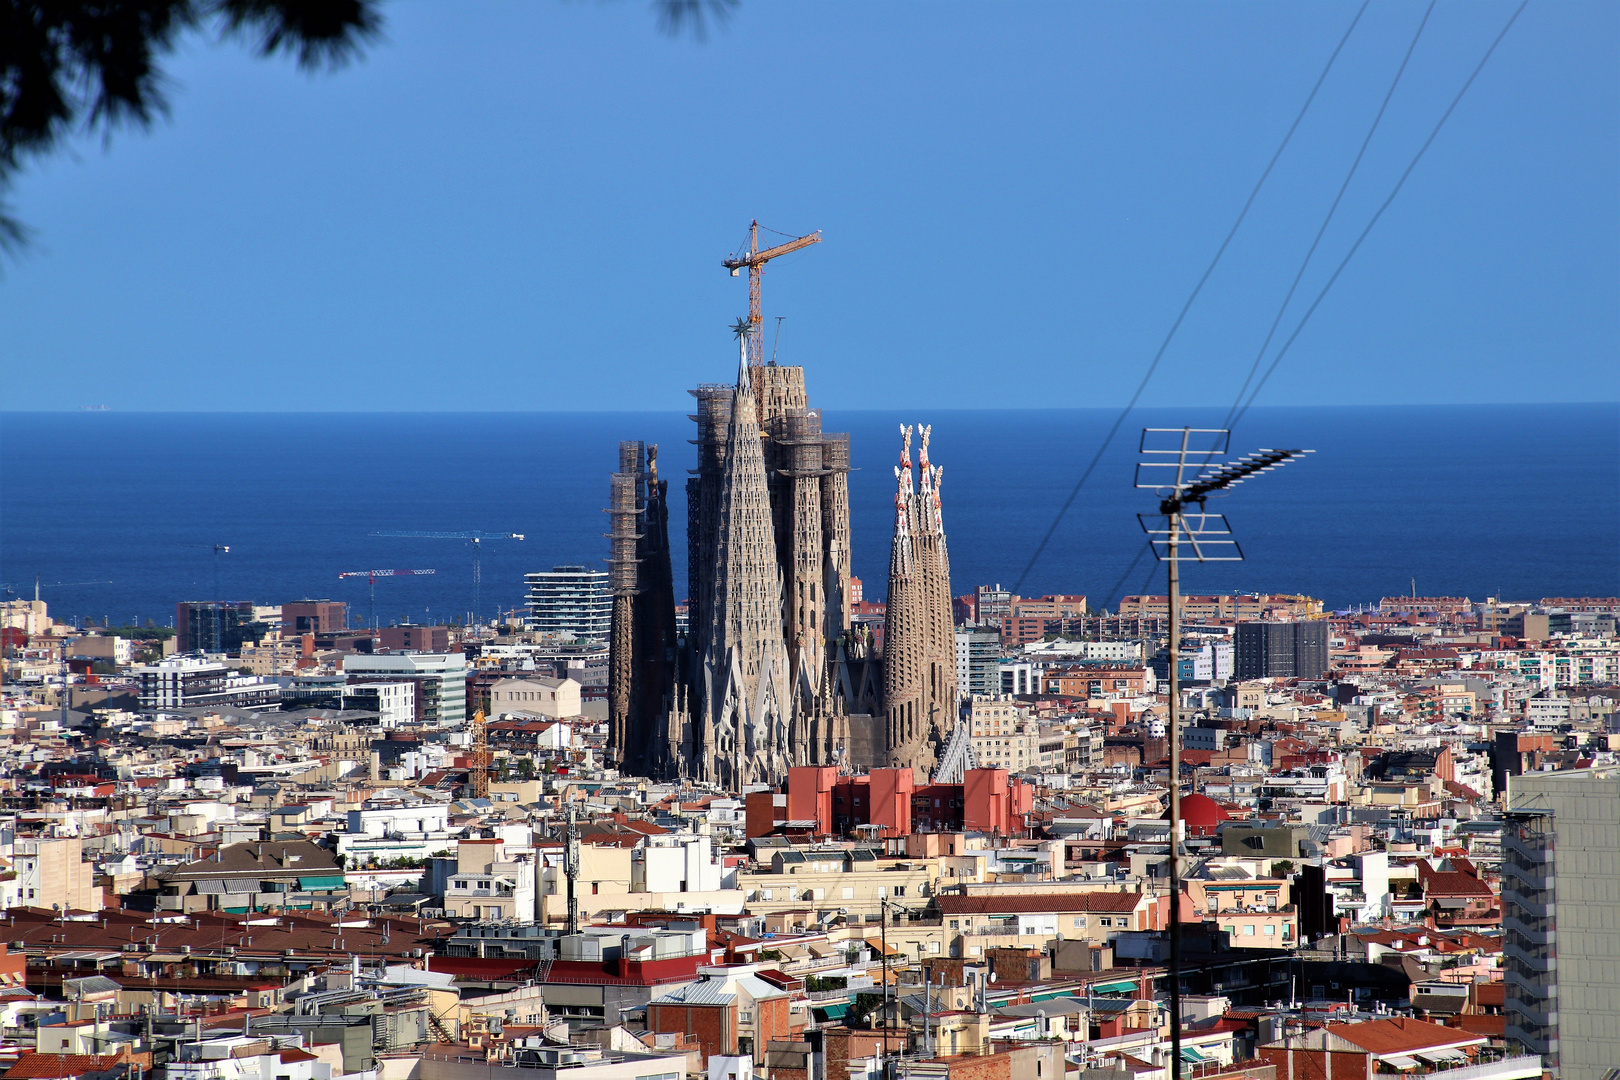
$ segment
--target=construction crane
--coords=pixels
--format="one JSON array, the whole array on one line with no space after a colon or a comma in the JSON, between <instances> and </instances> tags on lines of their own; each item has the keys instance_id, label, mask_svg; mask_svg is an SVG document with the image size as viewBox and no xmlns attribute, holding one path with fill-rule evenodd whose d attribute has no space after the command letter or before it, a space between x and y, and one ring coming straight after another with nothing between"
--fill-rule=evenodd
<instances>
[{"instance_id":1,"label":"construction crane","mask_svg":"<svg viewBox=\"0 0 1620 1080\"><path fill-rule=\"evenodd\" d=\"M491 766L491 756L488 745L486 715L482 707L476 711L471 723L472 746L471 761L472 798L489 798L489 773Z\"/></svg>"},{"instance_id":2,"label":"construction crane","mask_svg":"<svg viewBox=\"0 0 1620 1080\"><path fill-rule=\"evenodd\" d=\"M370 595L369 600L370 605L369 614L370 628L374 632L378 629L375 613L375 578L380 577L411 576L423 576L437 574L435 569L381 569L364 571L341 572L338 576L340 580L363 577L368 579Z\"/></svg>"},{"instance_id":3,"label":"construction crane","mask_svg":"<svg viewBox=\"0 0 1620 1080\"><path fill-rule=\"evenodd\" d=\"M476 622L481 601L481 543L486 540L525 540L525 534L511 532L489 533L478 531L462 531L458 532L405 530L401 531L379 531L369 534L378 537L428 539L446 539L465 540L473 546L473 576L474 602L472 612L472 621Z\"/></svg>"},{"instance_id":4,"label":"construction crane","mask_svg":"<svg viewBox=\"0 0 1620 1080\"><path fill-rule=\"evenodd\" d=\"M748 360L750 367L763 367L761 285L765 262L822 241L820 231L791 239L787 242L762 251L759 247L759 223L755 220L750 223L747 249L734 253L722 261L722 265L735 277L746 267L749 273L749 313Z\"/></svg>"}]
</instances>

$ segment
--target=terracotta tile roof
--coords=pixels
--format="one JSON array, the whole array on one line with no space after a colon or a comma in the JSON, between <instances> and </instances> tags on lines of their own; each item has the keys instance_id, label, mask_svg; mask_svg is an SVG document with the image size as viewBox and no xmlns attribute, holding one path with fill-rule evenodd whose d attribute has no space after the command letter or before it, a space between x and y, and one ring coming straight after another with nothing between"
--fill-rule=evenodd
<instances>
[{"instance_id":1,"label":"terracotta tile roof","mask_svg":"<svg viewBox=\"0 0 1620 1080\"><path fill-rule=\"evenodd\" d=\"M1330 1026L1326 1030L1372 1053L1381 1055L1410 1053L1436 1047L1485 1042L1484 1038L1461 1030L1405 1017L1393 1018Z\"/></svg>"},{"instance_id":2,"label":"terracotta tile roof","mask_svg":"<svg viewBox=\"0 0 1620 1080\"><path fill-rule=\"evenodd\" d=\"M1135 911L1145 896L1139 892L1116 892L1091 891L1067 894L1008 894L981 896L940 896L936 901L944 915L1070 912L1126 913Z\"/></svg>"},{"instance_id":3,"label":"terracotta tile roof","mask_svg":"<svg viewBox=\"0 0 1620 1080\"><path fill-rule=\"evenodd\" d=\"M1473 896L1490 898L1496 896L1487 885L1473 874L1457 870L1442 871L1432 868L1427 860L1420 860L1418 864L1419 880L1426 898L1440 896L1464 897Z\"/></svg>"},{"instance_id":4,"label":"terracotta tile roof","mask_svg":"<svg viewBox=\"0 0 1620 1080\"><path fill-rule=\"evenodd\" d=\"M41 1053L26 1053L21 1055L4 1075L9 1080L13 1078L28 1078L32 1080L60 1080L89 1073L110 1071L122 1061L128 1061L115 1055L108 1056Z\"/></svg>"}]
</instances>

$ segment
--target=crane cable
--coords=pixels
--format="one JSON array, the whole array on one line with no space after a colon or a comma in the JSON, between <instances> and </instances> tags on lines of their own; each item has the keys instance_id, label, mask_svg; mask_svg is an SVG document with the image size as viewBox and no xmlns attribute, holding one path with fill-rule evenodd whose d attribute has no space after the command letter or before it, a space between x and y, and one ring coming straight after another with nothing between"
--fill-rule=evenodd
<instances>
[{"instance_id":1,"label":"crane cable","mask_svg":"<svg viewBox=\"0 0 1620 1080\"><path fill-rule=\"evenodd\" d=\"M1117 434L1127 416L1132 412L1193 304L1206 284L1253 205L1261 189L1297 130L1352 33L1367 9L1370 0L1364 1L1333 51L1303 104L1249 195L1239 214L1193 289L1154 355L1141 381L1127 404L1116 419L1090 462L1058 511L1011 591L1017 593L1048 545L1058 526Z\"/></svg>"},{"instance_id":2,"label":"crane cable","mask_svg":"<svg viewBox=\"0 0 1620 1080\"><path fill-rule=\"evenodd\" d=\"M1375 212L1281 348L1245 402L1226 426L1230 427L1241 420L1309 320L1386 210L1392 203L1413 171L1510 29L1528 4L1528 0L1521 1L1443 113L1384 201Z\"/></svg>"},{"instance_id":3,"label":"crane cable","mask_svg":"<svg viewBox=\"0 0 1620 1080\"><path fill-rule=\"evenodd\" d=\"M1229 429L1249 388L1255 377L1313 257L1364 157L1406 69L1435 6L1436 0L1430 1L1367 133L1311 244L1308 249L1226 417L1219 427Z\"/></svg>"}]
</instances>

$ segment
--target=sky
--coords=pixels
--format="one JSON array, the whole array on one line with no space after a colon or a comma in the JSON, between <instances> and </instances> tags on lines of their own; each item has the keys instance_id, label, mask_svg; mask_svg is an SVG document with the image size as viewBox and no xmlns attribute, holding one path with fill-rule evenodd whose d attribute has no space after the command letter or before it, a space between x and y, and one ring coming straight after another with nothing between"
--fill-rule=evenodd
<instances>
[{"instance_id":1,"label":"sky","mask_svg":"<svg viewBox=\"0 0 1620 1080\"><path fill-rule=\"evenodd\" d=\"M1127 400L1359 7L1351 3L793 3L747 0L703 41L662 35L642 2L433 3L387 2L385 37L347 70L314 76L198 35L170 61L172 111L151 130L85 136L22 175L9 199L37 240L0 275L0 408L15 410L688 410L687 387L735 372L728 324L746 311L746 283L720 268L753 219L787 234L822 230L823 243L771 263L763 284L767 347L808 370L812 403L837 409L1119 406ZM1260 405L1612 401L1620 398L1620 4L1532 0L1265 387ZM1425 4L1373 0L1142 397L1152 406L1230 405L1424 15ZM1516 5L1438 2L1283 328L1286 336L1395 182Z\"/></svg>"}]
</instances>

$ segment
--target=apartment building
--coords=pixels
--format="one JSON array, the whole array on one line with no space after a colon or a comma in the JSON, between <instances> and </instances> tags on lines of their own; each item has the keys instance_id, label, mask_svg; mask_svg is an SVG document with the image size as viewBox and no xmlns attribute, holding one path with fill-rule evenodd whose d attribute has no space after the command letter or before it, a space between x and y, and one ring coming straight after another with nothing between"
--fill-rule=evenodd
<instances>
[{"instance_id":1,"label":"apartment building","mask_svg":"<svg viewBox=\"0 0 1620 1080\"><path fill-rule=\"evenodd\" d=\"M1539 1057L1556 1080L1601 1080L1620 1060L1620 1027L1613 1022L1620 1013L1620 923L1615 922L1614 889L1620 869L1620 768L1531 773L1509 778L1507 825L1503 839L1502 892L1508 1045Z\"/></svg>"},{"instance_id":2,"label":"apartment building","mask_svg":"<svg viewBox=\"0 0 1620 1080\"><path fill-rule=\"evenodd\" d=\"M589 569L582 565L560 565L547 572L526 574L528 616L527 629L541 633L574 640L606 642L611 634L612 595L608 572Z\"/></svg>"},{"instance_id":3,"label":"apartment building","mask_svg":"<svg viewBox=\"0 0 1620 1080\"><path fill-rule=\"evenodd\" d=\"M467 718L466 703L467 662L463 656L451 654L384 654L378 655L348 654L343 657L343 672L350 684L409 681L415 685L415 719L417 723L432 726L454 727L463 724Z\"/></svg>"}]
</instances>

